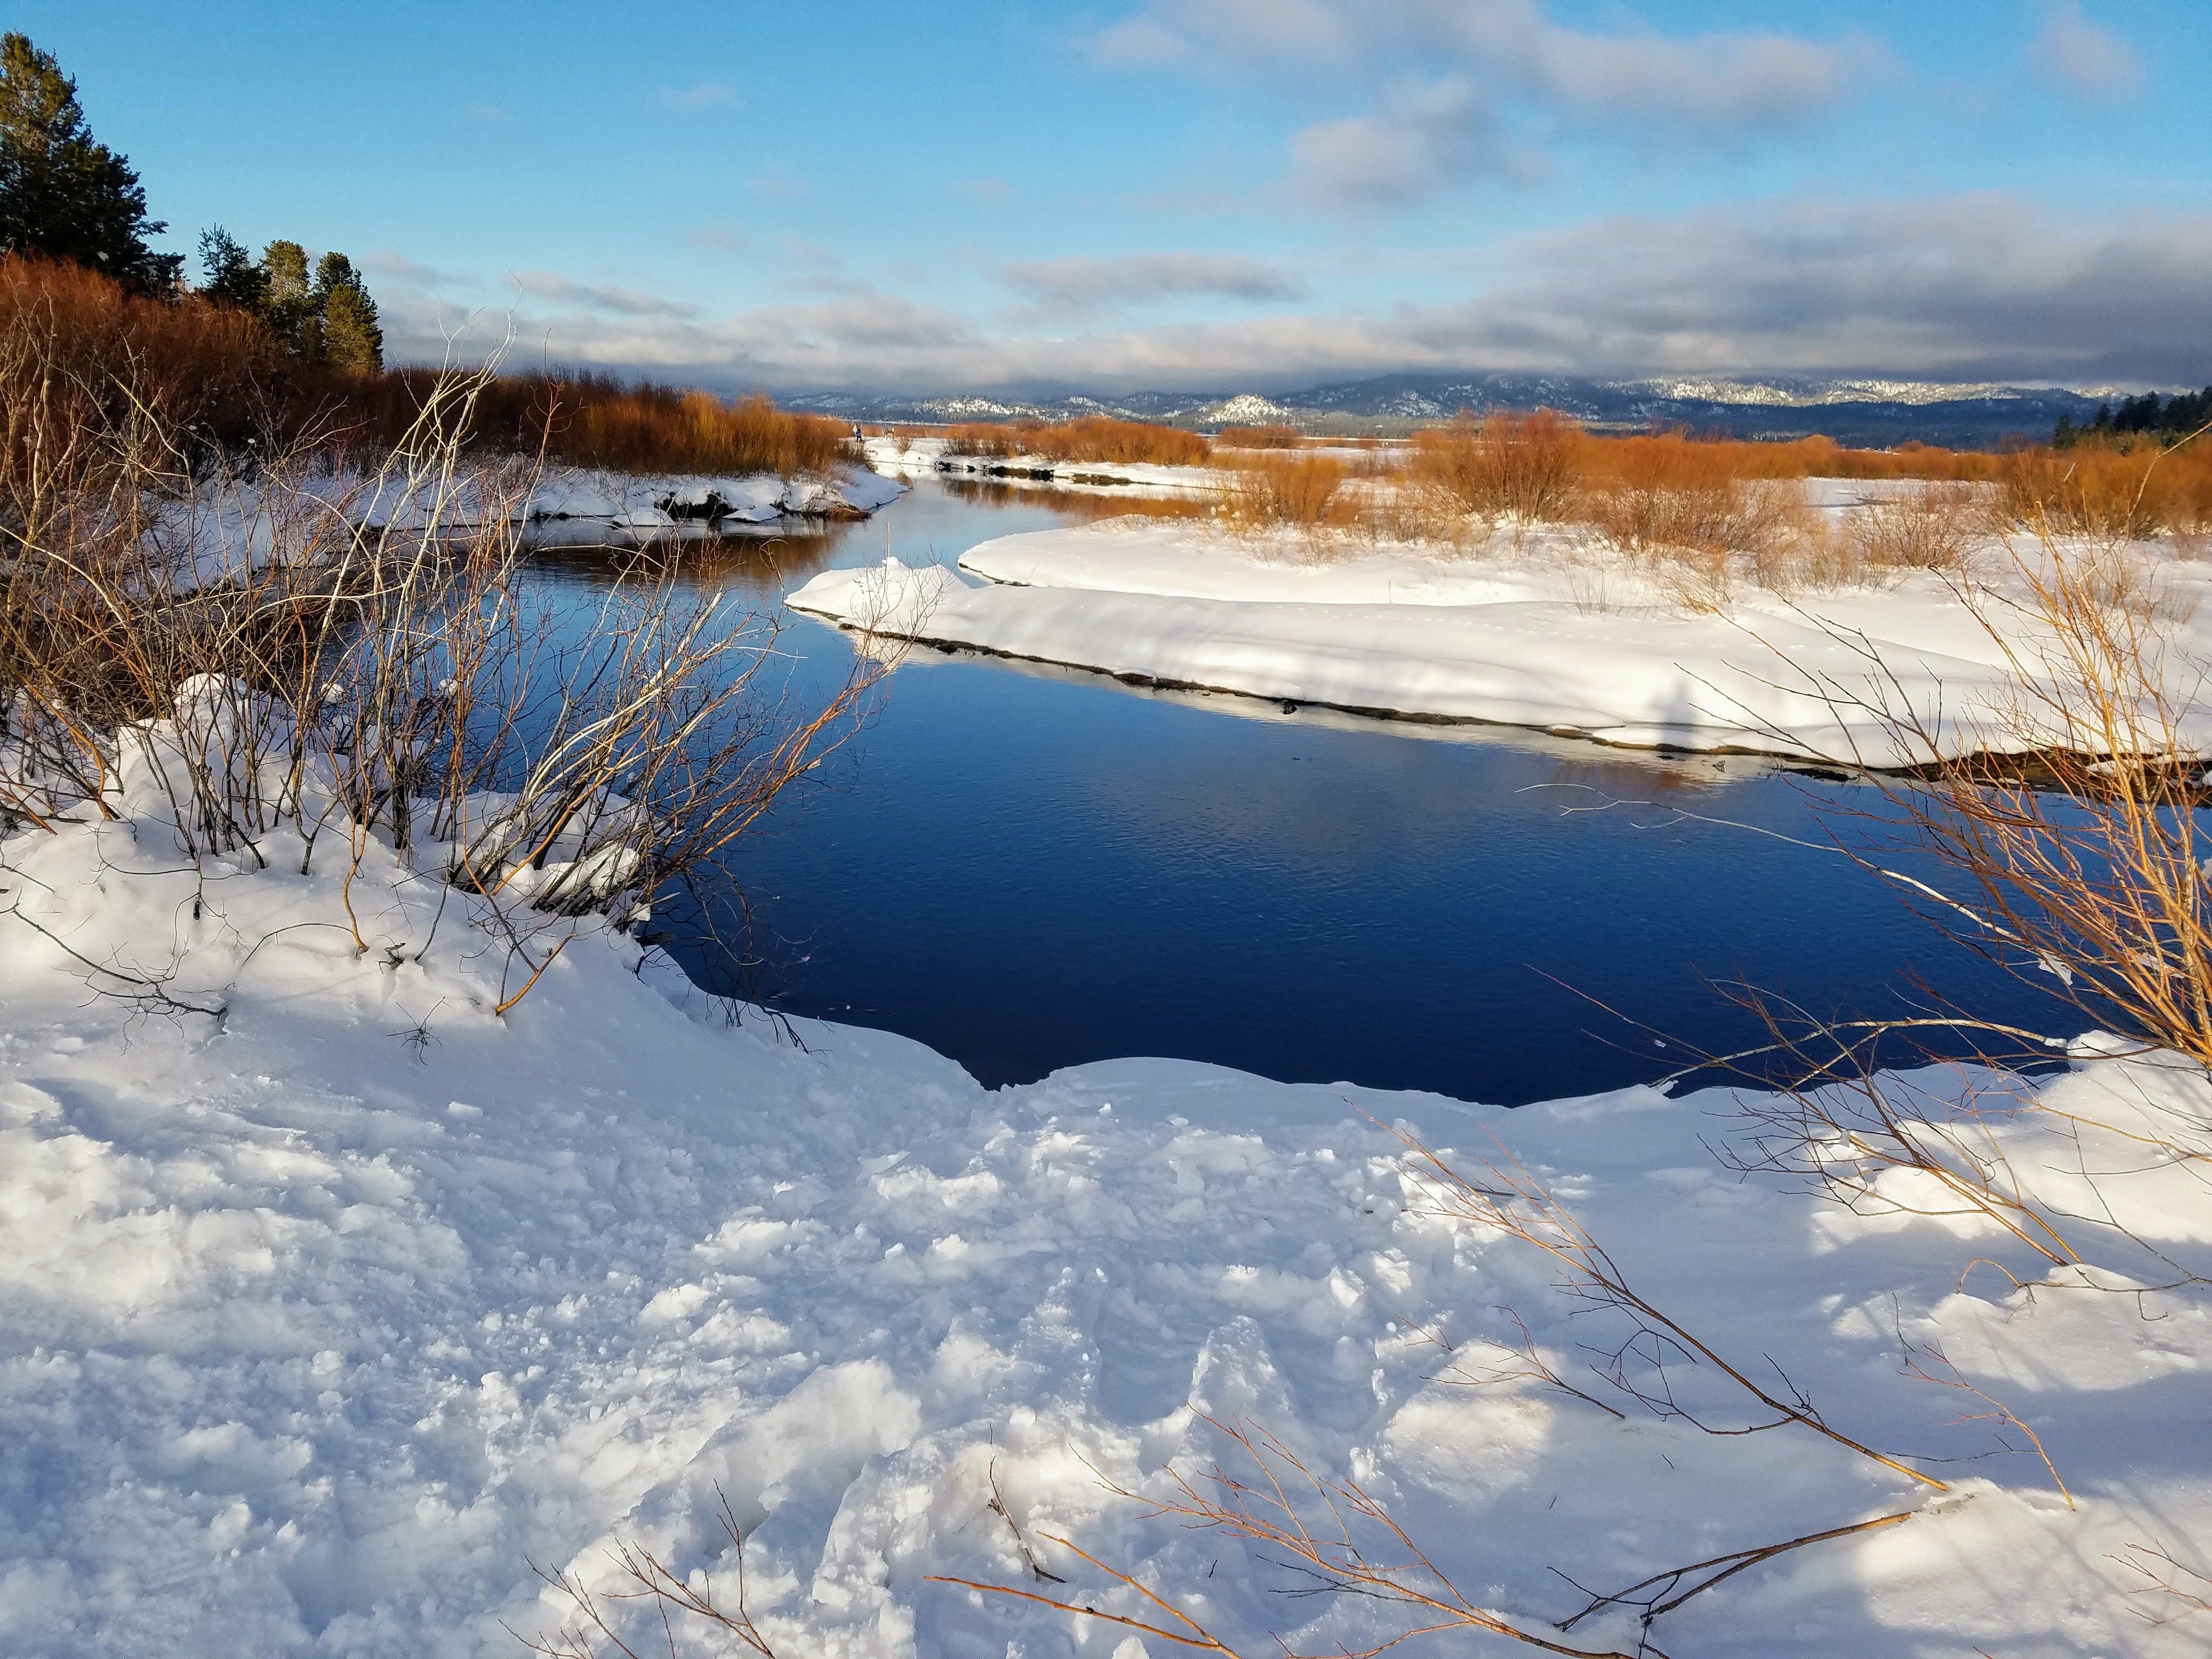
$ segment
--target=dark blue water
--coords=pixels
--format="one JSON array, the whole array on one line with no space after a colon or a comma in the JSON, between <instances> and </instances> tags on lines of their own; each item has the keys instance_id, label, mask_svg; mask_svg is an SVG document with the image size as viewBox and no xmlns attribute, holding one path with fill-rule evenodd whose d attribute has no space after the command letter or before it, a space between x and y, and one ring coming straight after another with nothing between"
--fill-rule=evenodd
<instances>
[{"instance_id":1,"label":"dark blue water","mask_svg":"<svg viewBox=\"0 0 2212 1659\"><path fill-rule=\"evenodd\" d=\"M1086 1060L1140 1054L1200 1059L1285 1079L1417 1088L1504 1104L1592 1091L1654 1078L1688 1060L1680 1042L1722 1050L1758 1042L1759 1028L1710 982L1743 981L1820 1013L1899 1014L1927 1006L1918 979L1980 1015L2072 1030L2048 1000L1948 939L1836 851L1790 844L1864 832L1846 813L1879 804L1867 790L1706 757L1668 761L1524 734L1282 714L1262 702L1149 695L1097 677L935 655L898 670L863 728L741 848L728 873L750 908L750 931L721 906L719 946L685 946L696 977L791 1012L890 1029L921 1039L994 1085ZM825 538L698 554L697 578L764 598L832 562L951 561L980 539L1066 521L1047 507L957 500L927 483L874 520ZM851 664L846 636L802 620L785 635L794 696L821 696ZM1887 853L1898 868L1940 882L1932 866Z\"/></svg>"}]
</instances>

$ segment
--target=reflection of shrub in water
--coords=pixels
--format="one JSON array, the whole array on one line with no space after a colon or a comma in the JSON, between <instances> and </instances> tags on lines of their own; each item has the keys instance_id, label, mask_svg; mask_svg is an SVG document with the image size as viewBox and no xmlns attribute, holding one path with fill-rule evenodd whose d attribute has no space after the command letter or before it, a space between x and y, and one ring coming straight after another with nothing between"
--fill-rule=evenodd
<instances>
[{"instance_id":1,"label":"reflection of shrub in water","mask_svg":"<svg viewBox=\"0 0 2212 1659\"><path fill-rule=\"evenodd\" d=\"M1087 520L1129 516L1176 520L1212 518L1216 511L1213 501L1206 497L1142 495L1130 492L1100 493L1049 486L945 476L939 482L947 495L982 507L1032 506Z\"/></svg>"}]
</instances>

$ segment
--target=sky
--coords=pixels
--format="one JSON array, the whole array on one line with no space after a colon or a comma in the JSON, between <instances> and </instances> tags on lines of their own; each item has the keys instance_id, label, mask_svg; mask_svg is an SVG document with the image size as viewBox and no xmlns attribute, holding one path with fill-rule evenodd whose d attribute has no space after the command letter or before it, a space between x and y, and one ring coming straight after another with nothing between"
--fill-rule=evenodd
<instances>
[{"instance_id":1,"label":"sky","mask_svg":"<svg viewBox=\"0 0 2212 1659\"><path fill-rule=\"evenodd\" d=\"M2130 388L2212 381L2212 124L2202 118L2212 10L2205 0L1152 0L1072 5L1000 0L477 3L13 0L8 18L73 74L94 135L130 156L176 249L217 223L254 247L278 236L349 253L368 274L394 361L555 361L732 389L1016 392L1295 389L1395 371L1492 370L1609 376L1844 376Z\"/></svg>"}]
</instances>

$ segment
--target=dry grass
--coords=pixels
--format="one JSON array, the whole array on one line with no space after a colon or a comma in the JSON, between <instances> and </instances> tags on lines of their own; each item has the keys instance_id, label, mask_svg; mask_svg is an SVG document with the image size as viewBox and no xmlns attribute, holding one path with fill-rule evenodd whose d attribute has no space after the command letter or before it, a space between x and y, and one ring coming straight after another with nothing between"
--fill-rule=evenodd
<instances>
[{"instance_id":1,"label":"dry grass","mask_svg":"<svg viewBox=\"0 0 2212 1659\"><path fill-rule=\"evenodd\" d=\"M189 295L171 303L131 297L115 283L78 266L10 257L0 259L0 342L40 341L36 355L47 376L34 401L11 389L0 397L10 428L3 441L9 488L19 501L69 470L74 451L30 457L22 433L32 418L79 432L113 427L127 412L114 404L125 389L198 465L253 448L264 454L341 447L375 457L407 440L442 380L439 371L406 368L364 376L331 372L286 356L258 318ZM814 472L857 458L843 422L779 410L763 396L741 399L589 374L477 377L466 428L453 435L465 447L626 471Z\"/></svg>"}]
</instances>

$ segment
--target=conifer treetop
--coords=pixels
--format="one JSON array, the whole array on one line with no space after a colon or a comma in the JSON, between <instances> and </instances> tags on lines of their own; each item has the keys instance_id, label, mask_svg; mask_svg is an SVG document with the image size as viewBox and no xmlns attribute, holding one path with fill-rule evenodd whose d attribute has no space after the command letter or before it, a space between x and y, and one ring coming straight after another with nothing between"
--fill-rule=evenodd
<instances>
[{"instance_id":1,"label":"conifer treetop","mask_svg":"<svg viewBox=\"0 0 2212 1659\"><path fill-rule=\"evenodd\" d=\"M77 100L76 82L62 71L57 59L17 31L0 35L0 251L76 261L115 278L137 292L165 295L174 290L183 256L155 253L145 239L166 231L166 223L148 218L143 189L126 159L94 140Z\"/></svg>"}]
</instances>

